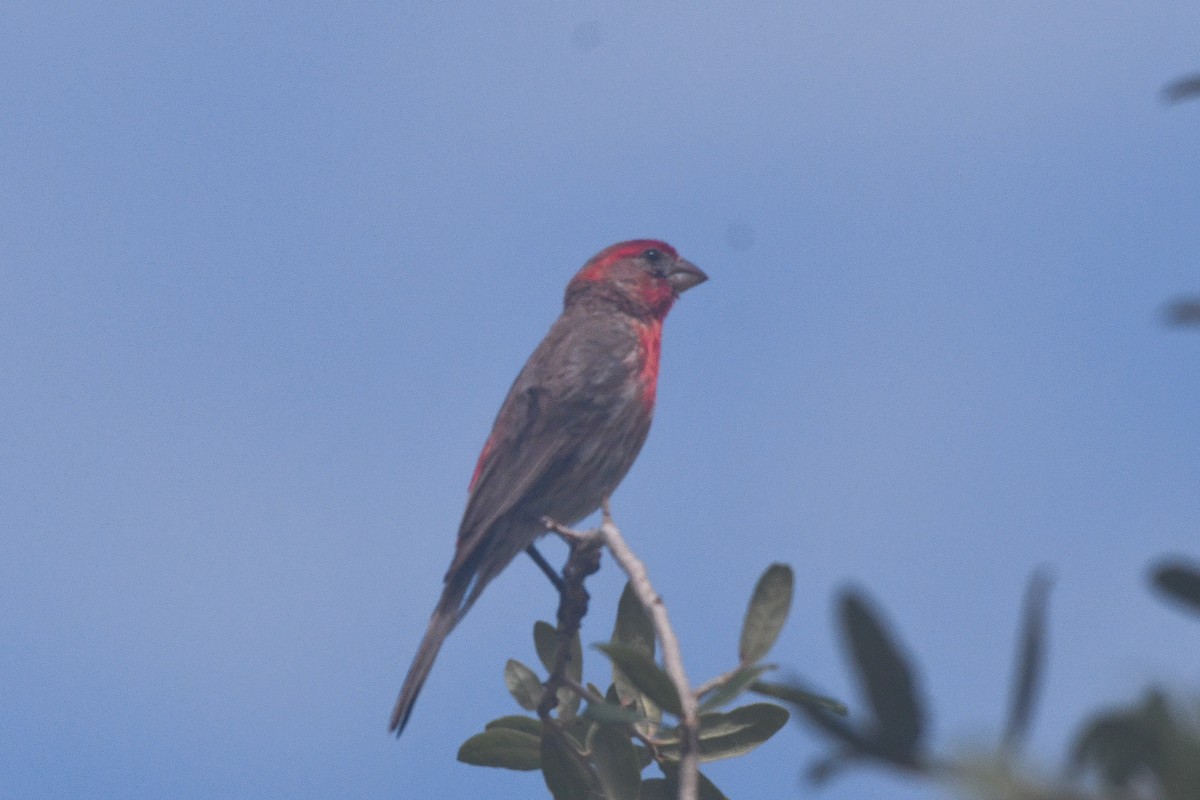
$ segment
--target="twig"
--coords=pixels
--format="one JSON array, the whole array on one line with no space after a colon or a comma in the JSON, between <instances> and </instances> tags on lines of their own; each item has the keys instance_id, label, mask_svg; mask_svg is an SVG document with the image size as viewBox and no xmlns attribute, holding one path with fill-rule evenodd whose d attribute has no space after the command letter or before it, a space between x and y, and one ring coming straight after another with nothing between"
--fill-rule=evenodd
<instances>
[{"instance_id":1,"label":"twig","mask_svg":"<svg viewBox=\"0 0 1200 800\"><path fill-rule=\"evenodd\" d=\"M723 686L729 682L745 665L740 663L737 667L707 681L694 689L693 694L698 699L707 693Z\"/></svg>"},{"instance_id":2,"label":"twig","mask_svg":"<svg viewBox=\"0 0 1200 800\"><path fill-rule=\"evenodd\" d=\"M571 643L588 609L590 597L584 585L586 578L599 570L602 541L597 537L582 536L571 538L564 536L570 547L568 559L563 568L561 579L556 575L552 576L560 594L557 614L559 639L555 654L554 666L544 684L537 708L537 712L544 725L559 739L570 756L585 773L592 774L592 768L571 737L567 734L559 720L550 715L558 704L559 687L576 685L566 672L570 657ZM552 570L532 545L527 550L547 575L553 575Z\"/></svg>"},{"instance_id":3,"label":"twig","mask_svg":"<svg viewBox=\"0 0 1200 800\"><path fill-rule=\"evenodd\" d=\"M558 531L568 543L570 551L558 585L560 595L557 615L559 639L553 668L543 688L537 711L545 722L557 704L557 690L570 681L565 669L570 659L570 645L587 612L590 598L585 586L585 579L599 570L602 541L599 536L577 535L568 536L562 529Z\"/></svg>"},{"instance_id":4,"label":"twig","mask_svg":"<svg viewBox=\"0 0 1200 800\"><path fill-rule=\"evenodd\" d=\"M583 698L593 703L603 703L607 702L605 698L597 692L573 679L568 676L564 676L562 685L570 689Z\"/></svg>"},{"instance_id":5,"label":"twig","mask_svg":"<svg viewBox=\"0 0 1200 800\"><path fill-rule=\"evenodd\" d=\"M577 549L584 551L603 545L607 547L628 577L631 586L649 616L662 647L664 670L674 685L680 699L681 713L679 719L681 742L678 783L680 800L698 800L698 772L698 702L685 673L678 641L661 598L653 588L644 565L632 552L612 519L609 505L606 499L602 506L602 522L597 530L582 532L572 530L548 518L543 518L543 524L566 540L572 549L568 567L574 559ZM552 691L550 681L546 684L548 692L555 692L565 676L559 676ZM572 582L565 567L563 576L566 589L571 589ZM562 612L568 594L565 590L560 605L560 627L563 623ZM554 701L543 694L543 704ZM586 614L586 599L582 608ZM578 588L582 591L582 577Z\"/></svg>"},{"instance_id":6,"label":"twig","mask_svg":"<svg viewBox=\"0 0 1200 800\"><path fill-rule=\"evenodd\" d=\"M564 676L563 685L590 702L599 704L608 702L602 695L588 687L581 684L568 676ZM665 743L645 734L636 725L631 723L626 728L632 736L640 741L655 754L656 761L660 747Z\"/></svg>"},{"instance_id":7,"label":"twig","mask_svg":"<svg viewBox=\"0 0 1200 800\"><path fill-rule=\"evenodd\" d=\"M681 744L679 771L679 800L696 800L698 791L698 704L685 672L678 642L661 598L653 588L644 565L629 548L611 517L607 499L603 505L603 518L598 531L606 546L628 576L631 585L651 620L662 647L664 670L675 685L681 704L680 726Z\"/></svg>"}]
</instances>

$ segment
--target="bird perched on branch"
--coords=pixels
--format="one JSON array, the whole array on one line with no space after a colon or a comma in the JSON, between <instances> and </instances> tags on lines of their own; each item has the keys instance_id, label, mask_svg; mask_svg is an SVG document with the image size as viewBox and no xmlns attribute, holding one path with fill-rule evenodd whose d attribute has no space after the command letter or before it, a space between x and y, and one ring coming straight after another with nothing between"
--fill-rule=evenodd
<instances>
[{"instance_id":1,"label":"bird perched on branch","mask_svg":"<svg viewBox=\"0 0 1200 800\"><path fill-rule=\"evenodd\" d=\"M631 466L649 431L655 401L663 320L681 293L705 281L708 277L666 243L655 240L633 240L612 245L589 260L567 285L562 313L517 376L500 409L474 471L452 561L444 579L444 588L405 680L391 718L390 730L401 734L421 688L444 641L493 578L546 531L544 517L568 526L591 514L613 492Z\"/></svg>"}]
</instances>

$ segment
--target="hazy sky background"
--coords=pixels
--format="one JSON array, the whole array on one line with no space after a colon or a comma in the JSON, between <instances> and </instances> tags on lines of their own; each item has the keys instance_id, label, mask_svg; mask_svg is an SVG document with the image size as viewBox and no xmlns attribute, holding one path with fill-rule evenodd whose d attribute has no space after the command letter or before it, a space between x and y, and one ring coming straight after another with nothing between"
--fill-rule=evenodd
<instances>
[{"instance_id":1,"label":"hazy sky background","mask_svg":"<svg viewBox=\"0 0 1200 800\"><path fill-rule=\"evenodd\" d=\"M540 777L457 765L456 746L493 717L515 711L500 678L507 657L533 662L531 623L554 614L551 589L526 559L513 564L449 640L402 741L385 736L390 707L441 585L474 461L509 382L557 313L566 280L595 251L625 237L664 237L712 277L678 304L667 324L657 417L647 447L614 499L615 515L667 599L696 681L732 666L745 597L771 560L795 566L797 601L773 658L861 710L832 626L832 594L848 580L868 588L922 665L939 753L990 747L1000 734L1022 587L1036 565L1053 567L1049 670L1031 745L1036 765L1057 769L1078 725L1103 703L1135 699L1151 679L1194 691L1200 626L1146 591L1145 566L1164 552L1200 556L1200 334L1160 324L1165 301L1200 288L1200 102L1163 106L1161 85L1200 66L1200 5L1080 1L1051 3L308 3L7 3L0 41L0 720L0 798L524 798L542 796ZM852 772L815 794L797 776L824 746L793 724L756 753L706 770L731 797L928 798L936 792L872 772ZM597 578L585 643L607 639L621 578L610 563ZM590 679L607 680L599 655L590 656Z\"/></svg>"}]
</instances>

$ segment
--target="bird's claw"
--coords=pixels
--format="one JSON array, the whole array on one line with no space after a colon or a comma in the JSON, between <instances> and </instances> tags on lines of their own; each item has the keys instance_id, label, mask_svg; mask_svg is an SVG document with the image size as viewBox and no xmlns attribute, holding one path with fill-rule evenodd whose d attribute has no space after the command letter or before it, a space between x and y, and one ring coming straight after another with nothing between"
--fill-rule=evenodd
<instances>
[{"instance_id":1,"label":"bird's claw","mask_svg":"<svg viewBox=\"0 0 1200 800\"><path fill-rule=\"evenodd\" d=\"M598 538L598 531L578 531L559 523L547 516L542 516L541 522L547 530L556 533L571 547L578 547L588 545L594 545Z\"/></svg>"},{"instance_id":2,"label":"bird's claw","mask_svg":"<svg viewBox=\"0 0 1200 800\"><path fill-rule=\"evenodd\" d=\"M575 532L562 525L548 516L542 516L540 522L549 531L554 532L564 536L573 535Z\"/></svg>"}]
</instances>

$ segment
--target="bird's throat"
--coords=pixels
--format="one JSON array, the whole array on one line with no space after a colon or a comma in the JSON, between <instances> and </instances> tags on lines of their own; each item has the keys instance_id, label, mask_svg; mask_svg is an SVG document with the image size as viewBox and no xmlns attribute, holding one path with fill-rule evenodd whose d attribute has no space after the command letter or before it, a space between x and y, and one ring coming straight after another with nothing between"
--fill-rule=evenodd
<instances>
[{"instance_id":1,"label":"bird's throat","mask_svg":"<svg viewBox=\"0 0 1200 800\"><path fill-rule=\"evenodd\" d=\"M662 325L660 321L654 320L647 323L638 324L637 332L640 354L640 367L638 375L642 390L642 400L648 410L652 410L655 405L661 346Z\"/></svg>"}]
</instances>

